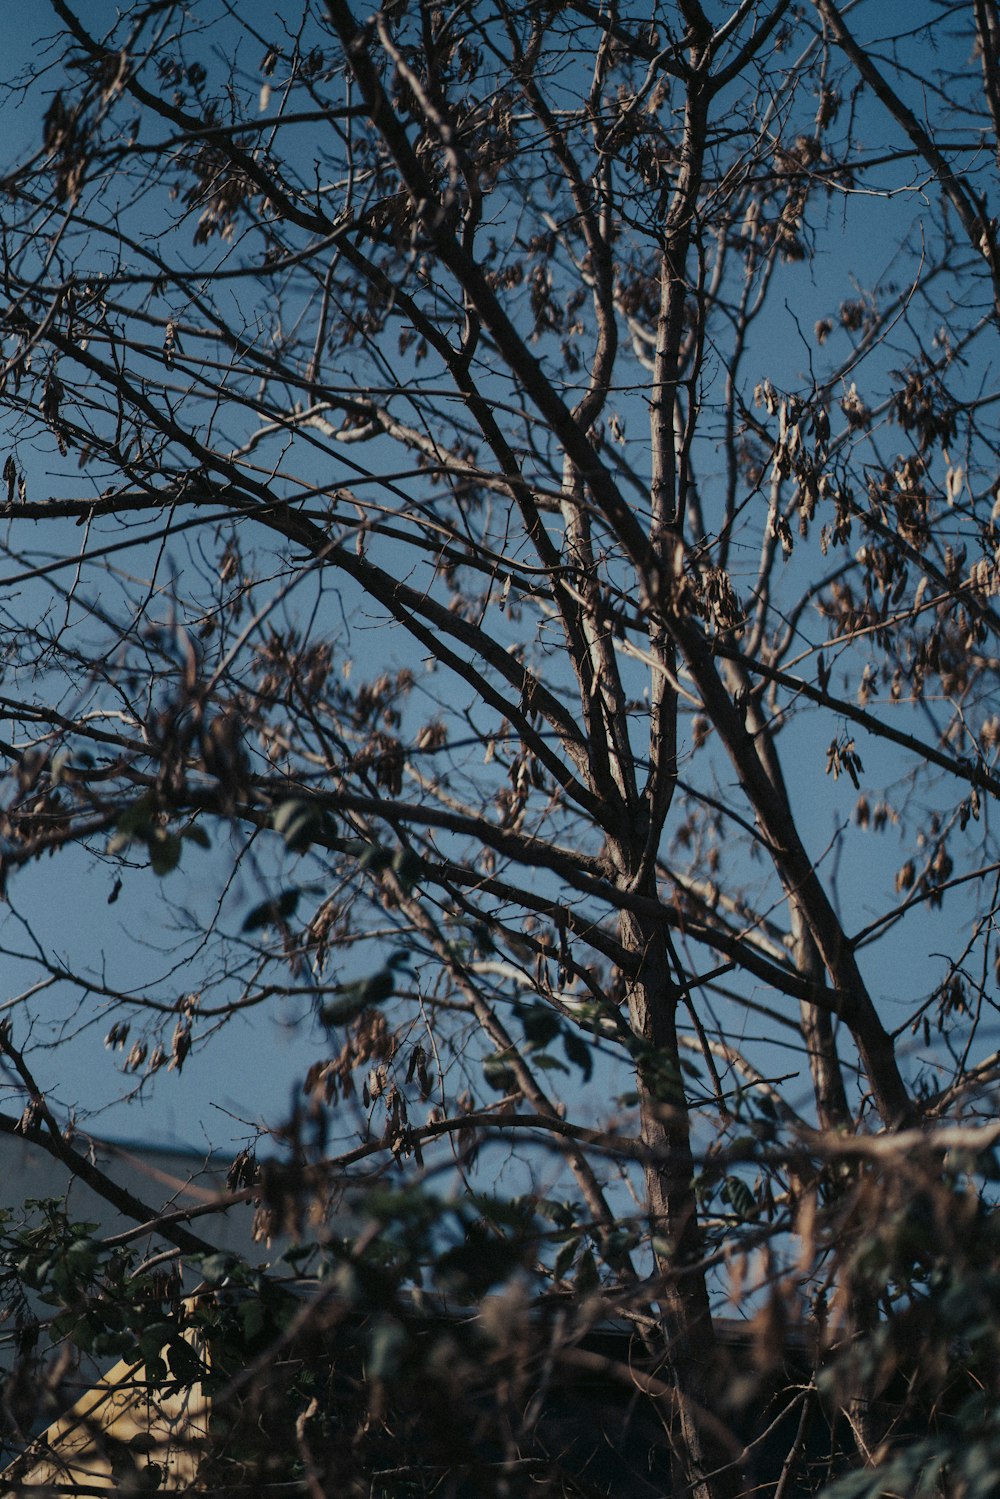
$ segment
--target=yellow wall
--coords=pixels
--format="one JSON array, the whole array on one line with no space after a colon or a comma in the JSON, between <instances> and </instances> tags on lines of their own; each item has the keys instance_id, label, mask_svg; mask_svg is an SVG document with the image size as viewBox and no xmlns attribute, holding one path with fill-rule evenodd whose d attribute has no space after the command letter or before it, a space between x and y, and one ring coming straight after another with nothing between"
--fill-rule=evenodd
<instances>
[{"instance_id":1,"label":"yellow wall","mask_svg":"<svg viewBox=\"0 0 1000 1499\"><path fill-rule=\"evenodd\" d=\"M201 1447L208 1430L209 1401L198 1384L178 1395L163 1395L147 1384L144 1366L121 1361L77 1402L70 1412L57 1421L0 1478L0 1484L62 1485L80 1485L82 1490L115 1490L119 1482L111 1477L114 1459L130 1456L139 1470L154 1462L164 1467L163 1489L174 1490L190 1487L196 1477ZM4 1496L17 1494L17 1486L0 1488Z\"/></svg>"}]
</instances>

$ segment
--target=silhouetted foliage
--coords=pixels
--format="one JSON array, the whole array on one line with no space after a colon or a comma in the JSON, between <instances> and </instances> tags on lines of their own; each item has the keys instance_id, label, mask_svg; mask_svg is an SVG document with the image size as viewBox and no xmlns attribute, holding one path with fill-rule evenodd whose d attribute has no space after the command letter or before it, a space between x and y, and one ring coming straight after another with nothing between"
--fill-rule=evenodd
<instances>
[{"instance_id":1,"label":"silhouetted foliage","mask_svg":"<svg viewBox=\"0 0 1000 1499\"><path fill-rule=\"evenodd\" d=\"M993 354L1000 303L995 171L1000 147L1000 26L990 0L932 4L626 4L306 0L284 7L132 0L119 15L51 0L51 38L5 92L35 132L2 179L4 518L1 867L12 910L2 942L25 987L6 1007L2 1045L16 1105L4 1124L49 1149L155 1239L108 1243L47 1207L5 1240L14 1339L4 1417L15 1450L54 1412L66 1350L144 1360L154 1384L206 1388L214 1411L197 1470L205 1490L369 1495L664 1494L992 1495L997 1481L996 983L1000 483ZM84 1128L49 1100L47 1047L107 1014L107 1046L137 1100L208 1048L224 1081L231 1023L267 1011L311 1029L317 1052L288 1116L247 1134L224 1197L193 1222L125 1195L88 1162ZM98 931L88 952L33 904L32 870L45 854L57 908L84 868L107 871L109 905L159 876L163 919L138 982ZM211 1210L252 1201L258 1240L288 1236L301 1247L269 1269L213 1255Z\"/></svg>"}]
</instances>

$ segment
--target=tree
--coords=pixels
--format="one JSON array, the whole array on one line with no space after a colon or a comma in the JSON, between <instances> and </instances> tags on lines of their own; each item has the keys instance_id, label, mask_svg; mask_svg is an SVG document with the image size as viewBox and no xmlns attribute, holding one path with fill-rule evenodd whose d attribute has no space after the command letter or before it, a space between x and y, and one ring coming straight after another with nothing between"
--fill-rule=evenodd
<instances>
[{"instance_id":1,"label":"tree","mask_svg":"<svg viewBox=\"0 0 1000 1499\"><path fill-rule=\"evenodd\" d=\"M876 4L592 6L587 0L459 6L307 0L280 17L209 1L132 3L107 27L52 0L55 44L8 95L43 116L37 141L4 176L7 671L3 865L10 897L42 854L112 865L115 895L153 868L180 950L156 982L126 984L33 939L33 977L116 1009L110 1040L138 1096L250 1009L302 1004L320 1053L281 1136L289 1166L260 1183L248 1144L232 1180L274 1223L349 1185L369 1224L340 1266L390 1265L393 1298L428 1272L468 1302L492 1288L570 1307L570 1347L598 1306L628 1321L650 1360L677 1492L713 1499L736 1493L775 1412L730 1375L713 1325L727 1297L752 1320L760 1378L781 1364L788 1327L809 1330L813 1374L784 1396L793 1423L779 1493L811 1492L807 1428L839 1411L856 1449L854 1490L991 1483L996 1419L966 1400L952 1430L907 1444L886 1392L905 1373L914 1405L982 1384L997 1335L992 1177L997 882L997 445L990 373L1000 295L993 170L1000 133L1000 32L989 0L922 6L898 23ZM3 1044L27 1100L19 1126L70 1152L29 1055L30 989ZM553 1463L519 1468L494 1434L482 1492L575 1483ZM411 1303L395 1300L378 1345L388 1370ZM551 1321L527 1319L517 1334L551 1355ZM164 1224L164 1237L189 1253L191 1230ZM207 893L181 903L178 869Z\"/></svg>"}]
</instances>

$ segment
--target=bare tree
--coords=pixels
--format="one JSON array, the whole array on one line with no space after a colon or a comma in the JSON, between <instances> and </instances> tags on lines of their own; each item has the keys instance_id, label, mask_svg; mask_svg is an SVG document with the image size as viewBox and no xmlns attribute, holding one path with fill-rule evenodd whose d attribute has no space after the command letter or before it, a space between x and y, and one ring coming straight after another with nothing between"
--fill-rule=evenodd
<instances>
[{"instance_id":1,"label":"bare tree","mask_svg":"<svg viewBox=\"0 0 1000 1499\"><path fill-rule=\"evenodd\" d=\"M575 1309L559 1355L568 1359L599 1306L633 1326L677 1491L709 1499L743 1492L778 1407L742 1412L717 1326L727 1298L752 1322L760 1380L803 1340L811 1352L784 1397L791 1430L777 1492L812 1492L808 1428L839 1410L872 1484L917 1482L972 1483L961 1463L997 1439L983 1414L953 1447L906 1445L881 1395L897 1368L966 1389L996 1323L954 1326L940 1308L993 1260L988 1159L995 1131L996 837L998 506L993 349L1000 295L996 222L1000 31L988 0L922 6L898 21L877 4L592 5L586 0L461 6L305 0L280 15L218 1L131 3L110 30L52 0L54 41L7 96L40 118L37 143L3 178L5 602L3 869L13 899L23 866L72 844L116 870L114 893L148 862L174 901L181 876L218 884L162 978L118 989L94 962L32 945L33 977L115 1011L110 1041L138 1097L197 1047L224 1049L227 1019L294 999L312 1006L318 1051L293 1119L274 1121L295 1172L262 1185L247 1150L232 1180L276 1224L386 1177L449 1183L465 1239L445 1252L431 1233L420 1252L468 1299L499 1283ZM69 1152L26 1043L32 995L11 1011L6 1053L27 1102L18 1126ZM506 1177L533 1226L489 1214L487 1184L507 1157ZM514 1493L518 1462L497 1448L489 1482ZM188 1253L190 1226L159 1227Z\"/></svg>"}]
</instances>

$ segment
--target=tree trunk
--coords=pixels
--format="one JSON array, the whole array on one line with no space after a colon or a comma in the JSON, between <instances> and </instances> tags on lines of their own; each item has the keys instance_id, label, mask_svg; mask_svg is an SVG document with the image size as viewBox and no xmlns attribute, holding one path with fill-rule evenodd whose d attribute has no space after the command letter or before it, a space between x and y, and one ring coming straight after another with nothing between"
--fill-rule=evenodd
<instances>
[{"instance_id":1,"label":"tree trunk","mask_svg":"<svg viewBox=\"0 0 1000 1499\"><path fill-rule=\"evenodd\" d=\"M694 1166L677 1040L676 1013L679 994L673 977L663 931L655 921L624 912L621 925L623 944L636 956L637 970L628 995L630 1022L636 1039L642 1139L646 1148L645 1181L648 1209L662 1287L659 1296L665 1339L665 1360L677 1393L676 1423L671 1435L678 1488L695 1499L728 1499L738 1491L738 1473L702 1414L717 1415L712 1409L716 1380L717 1353L705 1274L700 1267L702 1244L694 1188Z\"/></svg>"}]
</instances>

